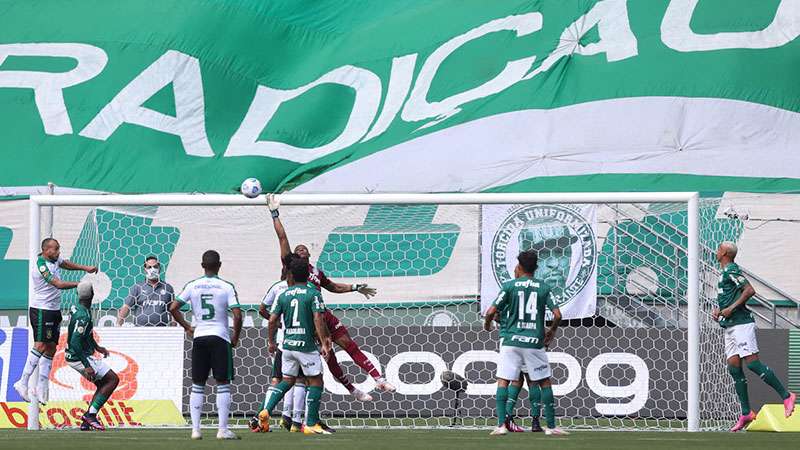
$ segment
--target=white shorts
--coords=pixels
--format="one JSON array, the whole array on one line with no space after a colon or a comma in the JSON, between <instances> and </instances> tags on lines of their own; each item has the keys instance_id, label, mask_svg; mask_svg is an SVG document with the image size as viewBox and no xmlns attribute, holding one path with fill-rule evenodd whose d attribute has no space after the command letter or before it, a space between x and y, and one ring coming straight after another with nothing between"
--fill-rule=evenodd
<instances>
[{"instance_id":1,"label":"white shorts","mask_svg":"<svg viewBox=\"0 0 800 450\"><path fill-rule=\"evenodd\" d=\"M746 323L726 328L724 332L726 359L737 355L741 358L758 353L759 351L756 338L756 328L755 323Z\"/></svg>"},{"instance_id":2,"label":"white shorts","mask_svg":"<svg viewBox=\"0 0 800 450\"><path fill-rule=\"evenodd\" d=\"M536 381L551 377L552 374L547 354L544 349L524 348L509 346L501 346L496 376L499 378L507 380L518 380L521 371L527 371L531 380Z\"/></svg>"},{"instance_id":3,"label":"white shorts","mask_svg":"<svg viewBox=\"0 0 800 450\"><path fill-rule=\"evenodd\" d=\"M282 371L283 375L287 375L293 377L297 377L299 373L299 369L302 365L302 371L305 376L316 376L322 374L322 361L319 352L302 352L283 349L282 352Z\"/></svg>"},{"instance_id":4,"label":"white shorts","mask_svg":"<svg viewBox=\"0 0 800 450\"><path fill-rule=\"evenodd\" d=\"M88 359L90 365L93 369L95 371L95 375L92 381L100 381L111 369L104 360L100 359L96 359L90 356ZM84 376L85 367L82 362L78 361L67 361L68 365L79 373Z\"/></svg>"}]
</instances>

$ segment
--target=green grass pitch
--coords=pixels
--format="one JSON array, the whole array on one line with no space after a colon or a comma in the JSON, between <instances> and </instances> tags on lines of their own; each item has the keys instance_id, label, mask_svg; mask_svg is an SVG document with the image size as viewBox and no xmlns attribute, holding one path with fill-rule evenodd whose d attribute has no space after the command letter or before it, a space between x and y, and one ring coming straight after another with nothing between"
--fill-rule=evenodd
<instances>
[{"instance_id":1,"label":"green grass pitch","mask_svg":"<svg viewBox=\"0 0 800 450\"><path fill-rule=\"evenodd\" d=\"M113 450L123 449L176 450L210 449L214 448L274 450L317 449L377 450L388 449L415 450L484 450L497 448L505 450L545 448L544 446L557 450L582 449L682 450L693 449L746 449L771 450L800 448L800 435L789 433L738 433L626 432L577 431L566 437L550 437L540 433L522 433L490 438L488 431L444 430L342 430L331 436L306 436L278 430L267 434L255 434L243 429L235 430L242 439L238 441L219 441L215 440L216 430L205 429L203 441L190 441L190 430L111 430L104 432L54 431L29 432L25 430L0 430L0 449L39 449L43 448Z\"/></svg>"}]
</instances>

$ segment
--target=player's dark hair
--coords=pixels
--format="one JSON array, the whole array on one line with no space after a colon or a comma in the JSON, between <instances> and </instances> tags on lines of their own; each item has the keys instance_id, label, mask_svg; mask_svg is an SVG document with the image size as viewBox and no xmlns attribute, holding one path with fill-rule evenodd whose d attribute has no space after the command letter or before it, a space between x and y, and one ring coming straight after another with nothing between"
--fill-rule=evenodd
<instances>
[{"instance_id":1,"label":"player's dark hair","mask_svg":"<svg viewBox=\"0 0 800 450\"><path fill-rule=\"evenodd\" d=\"M298 254L292 253L288 253L281 258L282 264L281 276L280 280L286 280L288 276L289 268L293 260L299 258Z\"/></svg>"},{"instance_id":2,"label":"player's dark hair","mask_svg":"<svg viewBox=\"0 0 800 450\"><path fill-rule=\"evenodd\" d=\"M158 264L160 267L160 262L159 262L157 257L153 255L150 255L145 258L145 261L143 265L144 266L146 267L148 261L154 260L159 263Z\"/></svg>"},{"instance_id":3,"label":"player's dark hair","mask_svg":"<svg viewBox=\"0 0 800 450\"><path fill-rule=\"evenodd\" d=\"M525 273L532 274L535 272L538 266L538 257L536 252L531 250L525 250L527 251L520 252L518 256L518 261Z\"/></svg>"},{"instance_id":4,"label":"player's dark hair","mask_svg":"<svg viewBox=\"0 0 800 450\"><path fill-rule=\"evenodd\" d=\"M45 250L45 249L50 243L51 242L55 242L57 245L58 241L56 239L52 238L45 238L41 243L41 250Z\"/></svg>"},{"instance_id":5,"label":"player's dark hair","mask_svg":"<svg viewBox=\"0 0 800 450\"><path fill-rule=\"evenodd\" d=\"M220 256L218 252L214 250L208 250L202 254L202 258L201 265L204 269L214 271L218 270L221 264Z\"/></svg>"},{"instance_id":6,"label":"player's dark hair","mask_svg":"<svg viewBox=\"0 0 800 450\"><path fill-rule=\"evenodd\" d=\"M293 258L289 266L289 270L292 274L294 282L297 283L303 283L307 282L309 275L309 268L307 260L302 258L297 257Z\"/></svg>"}]
</instances>

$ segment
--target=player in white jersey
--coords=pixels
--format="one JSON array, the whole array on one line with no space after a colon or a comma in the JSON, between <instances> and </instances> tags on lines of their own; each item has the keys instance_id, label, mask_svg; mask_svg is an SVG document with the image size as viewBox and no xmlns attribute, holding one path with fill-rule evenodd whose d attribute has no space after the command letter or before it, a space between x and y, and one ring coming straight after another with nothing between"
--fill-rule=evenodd
<instances>
[{"instance_id":1,"label":"player in white jersey","mask_svg":"<svg viewBox=\"0 0 800 450\"><path fill-rule=\"evenodd\" d=\"M61 290L77 288L78 282L65 281L61 279L60 269L84 271L90 273L97 273L97 268L93 266L85 266L60 258L60 244L54 238L46 238L41 243L41 253L37 256L36 266L31 272L33 283L33 294L29 310L29 322L34 334L34 345L30 351L21 377L13 386L22 399L29 402L28 385L30 377L38 365L39 371L36 390L39 402L46 404L49 391L49 375L60 334L60 327L62 319L61 310Z\"/></svg>"},{"instance_id":2,"label":"player in white jersey","mask_svg":"<svg viewBox=\"0 0 800 450\"><path fill-rule=\"evenodd\" d=\"M204 276L188 283L180 294L170 306L170 311L176 322L180 324L193 339L192 350L192 386L190 398L190 409L193 429L191 439L202 439L200 428L205 385L211 370L217 382L217 405L219 421L217 439L239 439L236 435L228 429L228 422L231 399L230 381L234 378L232 351L238 344L242 323L242 315L234 285L219 278L218 274L221 264L219 252L208 250L203 255L201 264L205 272ZM189 304L193 314L193 326L187 322L179 309L185 304ZM233 313L233 331L232 336L228 326L228 309Z\"/></svg>"}]
</instances>

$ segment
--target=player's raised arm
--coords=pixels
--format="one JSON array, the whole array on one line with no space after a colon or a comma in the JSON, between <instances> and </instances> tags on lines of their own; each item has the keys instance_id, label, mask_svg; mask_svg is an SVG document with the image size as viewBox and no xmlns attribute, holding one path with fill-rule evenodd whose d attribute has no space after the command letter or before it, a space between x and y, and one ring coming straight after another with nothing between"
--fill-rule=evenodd
<instances>
[{"instance_id":1,"label":"player's raised arm","mask_svg":"<svg viewBox=\"0 0 800 450\"><path fill-rule=\"evenodd\" d=\"M99 269L95 266L88 266L75 263L68 260L63 260L59 267L68 270L78 270L83 271L89 273L97 273Z\"/></svg>"},{"instance_id":2,"label":"player's raised arm","mask_svg":"<svg viewBox=\"0 0 800 450\"><path fill-rule=\"evenodd\" d=\"M267 194L267 205L271 213L273 220L273 225L279 241L281 256L282 259L291 252L287 234L283 225L279 217L279 213L278 209L280 205L278 198L275 194Z\"/></svg>"}]
</instances>

